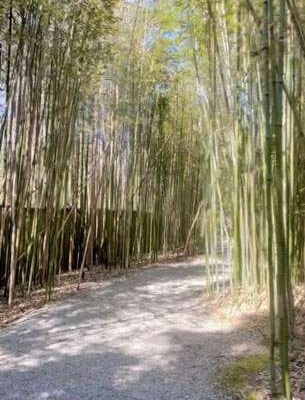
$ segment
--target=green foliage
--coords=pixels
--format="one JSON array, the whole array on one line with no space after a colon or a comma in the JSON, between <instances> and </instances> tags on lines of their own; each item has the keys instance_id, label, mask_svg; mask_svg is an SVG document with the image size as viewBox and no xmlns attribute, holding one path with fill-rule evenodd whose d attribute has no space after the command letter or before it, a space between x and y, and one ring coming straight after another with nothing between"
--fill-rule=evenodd
<instances>
[{"instance_id":1,"label":"green foliage","mask_svg":"<svg viewBox=\"0 0 305 400\"><path fill-rule=\"evenodd\" d=\"M255 354L257 355L246 356L242 358L238 361L224 368L224 369L221 373L220 384L229 389L235 391L240 391L247 390L247 386L251 381L257 374L266 370L269 364L269 356L266 354ZM255 399L255 393L251 392L246 395L246 399Z\"/></svg>"},{"instance_id":2,"label":"green foliage","mask_svg":"<svg viewBox=\"0 0 305 400\"><path fill-rule=\"evenodd\" d=\"M250 392L252 393L247 394L245 398L245 400L257 400L257 397L255 393L254 392Z\"/></svg>"}]
</instances>

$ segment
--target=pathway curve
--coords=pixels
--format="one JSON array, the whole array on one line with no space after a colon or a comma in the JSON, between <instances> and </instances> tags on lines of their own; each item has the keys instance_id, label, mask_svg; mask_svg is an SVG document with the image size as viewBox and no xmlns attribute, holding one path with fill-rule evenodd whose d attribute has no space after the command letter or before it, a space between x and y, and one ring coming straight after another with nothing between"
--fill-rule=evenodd
<instances>
[{"instance_id":1,"label":"pathway curve","mask_svg":"<svg viewBox=\"0 0 305 400\"><path fill-rule=\"evenodd\" d=\"M78 293L64 300L47 306L0 332L0 400L160 400L220 400L226 397L216 392L212 383L217 365L221 364L225 354L251 345L251 337L234 332L232 326L210 318L202 299L204 284L204 266L199 258L186 263L181 262L142 269L123 277L88 285Z\"/></svg>"}]
</instances>

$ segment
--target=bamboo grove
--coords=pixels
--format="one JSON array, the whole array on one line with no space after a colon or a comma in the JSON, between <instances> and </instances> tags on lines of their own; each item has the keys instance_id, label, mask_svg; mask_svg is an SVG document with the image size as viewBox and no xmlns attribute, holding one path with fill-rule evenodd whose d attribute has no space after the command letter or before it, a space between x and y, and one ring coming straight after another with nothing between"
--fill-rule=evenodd
<instances>
[{"instance_id":1,"label":"bamboo grove","mask_svg":"<svg viewBox=\"0 0 305 400\"><path fill-rule=\"evenodd\" d=\"M34 286L43 285L50 296L56 278L62 271L98 264L101 245L106 252L109 263L127 269L132 262L147 258L154 262L160 253L166 254L186 245L191 252L194 245L195 230L190 231L200 202L202 152L195 126L196 117L187 101L187 96L177 78L170 76L170 67L174 68L175 59L167 60L169 43L161 38L159 21L141 4L116 4L112 1L13 1L1 2L0 25L1 45L1 189L0 258L0 276L3 293L12 305L16 286L29 295ZM146 45L152 32L161 39Z\"/></svg>"},{"instance_id":2,"label":"bamboo grove","mask_svg":"<svg viewBox=\"0 0 305 400\"><path fill-rule=\"evenodd\" d=\"M288 399L292 397L289 380L289 367L288 354L294 327L293 290L296 285L304 282L304 104L304 66L305 10L303 1L291 0L269 0L211 1L189 1L188 14L190 23L189 28L193 43L193 54L198 83L202 86L202 105L203 125L206 130L203 136L209 144L211 167L210 183L216 188L219 182L219 196L211 194L210 207L216 210L216 220L220 226L227 220L222 217L222 209L230 222L223 230L230 230L233 243L232 270L234 286L256 296L261 290L268 289L270 308L270 356L271 390L274 395L280 392ZM227 186L220 181L223 171L230 171L232 178L229 182L233 189L228 196ZM219 240L219 228L209 240ZM218 157L220 145L224 155ZM277 362L279 358L280 363L278 375ZM277 377L281 376L281 386ZM215 135L214 144L210 142Z\"/></svg>"},{"instance_id":3,"label":"bamboo grove","mask_svg":"<svg viewBox=\"0 0 305 400\"><path fill-rule=\"evenodd\" d=\"M104 247L110 264L128 269L130 263L147 259L155 262L160 254L167 254L180 248L190 253L204 249L209 273L216 273L216 286L219 291L225 266L223 261L232 246L232 279L235 287L256 296L263 290L268 290L270 306L270 365L272 393L280 391L290 400L288 351L293 332L293 288L304 281L305 220L304 216L305 194L304 88L305 70L305 6L302 0L157 0L153 1L75 0L4 0L0 6L0 199L0 281L3 294L11 305L17 287L27 296L36 285L42 285L50 297L56 278L63 272L101 263L99 248ZM278 381L277 358L280 362L281 386Z\"/></svg>"}]
</instances>

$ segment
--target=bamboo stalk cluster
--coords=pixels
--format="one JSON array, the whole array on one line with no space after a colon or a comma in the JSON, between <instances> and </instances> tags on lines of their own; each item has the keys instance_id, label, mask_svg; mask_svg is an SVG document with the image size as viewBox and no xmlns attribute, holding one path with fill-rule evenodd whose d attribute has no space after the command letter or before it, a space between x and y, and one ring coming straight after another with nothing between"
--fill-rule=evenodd
<instances>
[{"instance_id":1,"label":"bamboo stalk cluster","mask_svg":"<svg viewBox=\"0 0 305 400\"><path fill-rule=\"evenodd\" d=\"M211 209L217 209L216 224L225 222L221 211L224 204L225 214L232 222L233 252L233 277L234 285L256 296L264 287L269 291L271 335L270 344L271 384L273 395L279 390L276 384L276 353L279 353L283 393L287 399L291 398L288 355L290 341L293 337L293 287L297 284L304 282L304 162L304 88L304 65L305 11L303 2L295 0L263 1L248 0L215 2L208 1L190 1L188 5L193 10L189 32L193 44L194 66L198 76L198 82L204 82L206 95L202 109L203 125L209 132L206 136L211 154L211 160L215 158L214 168L211 172L210 181L212 185L220 171L232 171L232 196L227 196L226 187L219 180L220 192L225 194L225 202L215 200L215 195L211 194ZM217 235L210 233L211 240L217 241ZM211 143L211 139L216 133L217 138ZM220 148L223 157L217 157Z\"/></svg>"},{"instance_id":2,"label":"bamboo stalk cluster","mask_svg":"<svg viewBox=\"0 0 305 400\"><path fill-rule=\"evenodd\" d=\"M0 185L1 189L0 238L0 286L11 305L17 285L27 294L40 282L50 297L56 276L62 272L105 262L127 268L131 261L156 260L160 252L166 254L181 248L192 253L200 241L205 251L209 283L215 283L217 291L226 286L227 263L224 259L233 245L232 278L235 288L246 290L254 296L264 289L268 290L270 302L271 345L270 350L272 392L276 393L276 355L278 351L281 366L282 390L287 399L291 398L288 361L289 339L293 333L293 287L305 279L304 257L305 241L304 97L305 9L302 0L205 0L137 2L50 0L4 0L0 6Z\"/></svg>"},{"instance_id":3,"label":"bamboo stalk cluster","mask_svg":"<svg viewBox=\"0 0 305 400\"><path fill-rule=\"evenodd\" d=\"M55 279L61 272L79 269L81 277L84 267L104 263L127 268L131 263L146 258L156 262L159 253L167 254L187 244L188 252L193 250L196 229L189 232L200 202L202 153L190 108L187 102L187 94L174 76L170 82L165 61L168 47L156 45L152 52L144 43L158 27L158 21L153 20L142 1L138 5L123 3L114 8L114 1L25 1L9 0L1 5L0 23L1 65L0 185L1 189L0 236L0 278L1 288L11 306L17 286L27 295L38 284L44 286L50 298Z\"/></svg>"}]
</instances>

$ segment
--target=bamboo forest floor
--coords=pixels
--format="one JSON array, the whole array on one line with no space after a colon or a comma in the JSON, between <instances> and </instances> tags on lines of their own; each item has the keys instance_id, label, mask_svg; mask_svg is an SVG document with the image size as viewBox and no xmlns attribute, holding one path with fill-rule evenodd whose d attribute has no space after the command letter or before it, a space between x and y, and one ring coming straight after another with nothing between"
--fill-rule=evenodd
<instances>
[{"instance_id":1,"label":"bamboo forest floor","mask_svg":"<svg viewBox=\"0 0 305 400\"><path fill-rule=\"evenodd\" d=\"M108 400L112 399L119 400L216 400L232 398L223 394L216 384L219 370L236 359L263 351L259 338L247 321L224 318L221 314L215 315L215 309L204 293L206 278L202 258L196 258L139 269L131 273L83 284L80 291L29 313L0 331L0 398L4 400Z\"/></svg>"}]
</instances>

